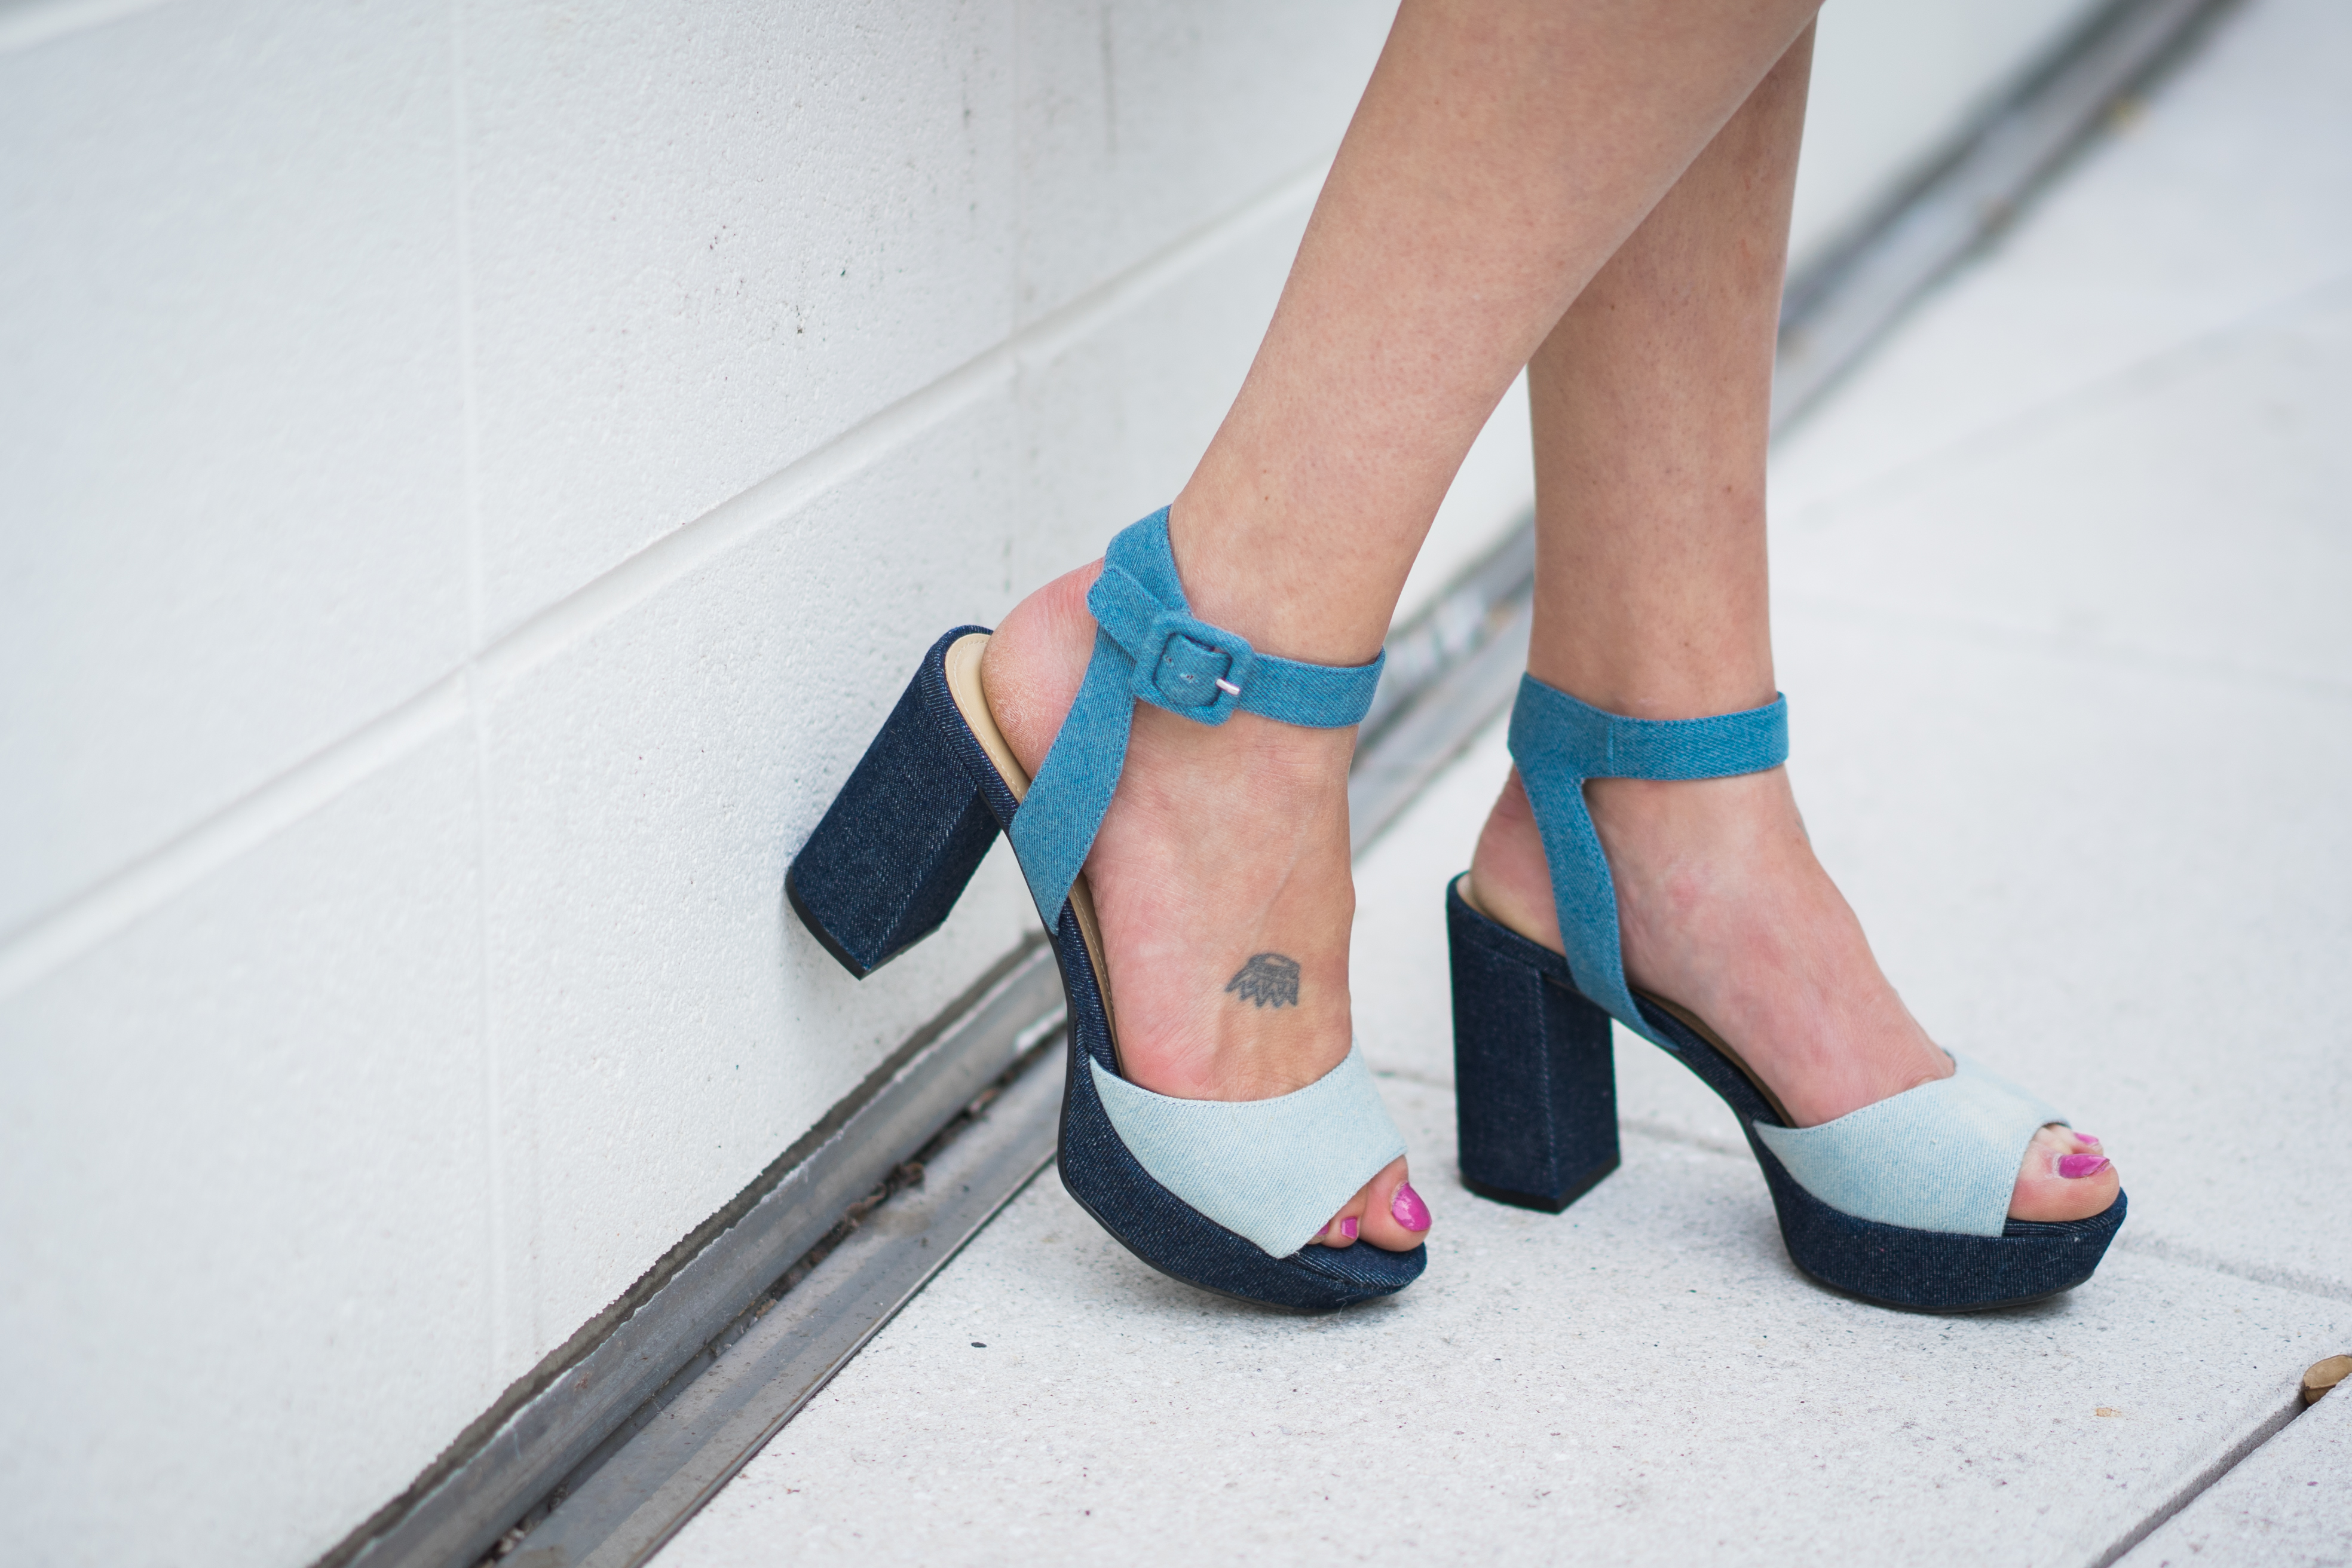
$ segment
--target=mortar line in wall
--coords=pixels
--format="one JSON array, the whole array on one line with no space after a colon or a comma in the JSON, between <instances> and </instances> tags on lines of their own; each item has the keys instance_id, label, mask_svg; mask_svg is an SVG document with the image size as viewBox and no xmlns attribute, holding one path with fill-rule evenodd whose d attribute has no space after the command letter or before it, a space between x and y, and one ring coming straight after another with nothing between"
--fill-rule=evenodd
<instances>
[{"instance_id":1,"label":"mortar line in wall","mask_svg":"<svg viewBox=\"0 0 2352 1568\"><path fill-rule=\"evenodd\" d=\"M448 0L451 73L453 226L456 246L462 490L466 519L467 628L465 692L474 766L474 882L477 959L476 1047L480 1076L478 1110L484 1142L485 1259L485 1386L497 1387L509 1359L512 1290L506 1262L510 1255L501 1089L502 1069L491 961L491 773L487 717L475 656L482 646L485 613L479 413L477 377L476 306L471 237L470 126L464 0Z\"/></svg>"},{"instance_id":2,"label":"mortar line in wall","mask_svg":"<svg viewBox=\"0 0 2352 1568\"><path fill-rule=\"evenodd\" d=\"M463 672L442 678L385 713L30 922L0 943L0 997L12 994L85 952L189 887L416 750L464 720L467 706Z\"/></svg>"},{"instance_id":3,"label":"mortar line in wall","mask_svg":"<svg viewBox=\"0 0 2352 1568\"><path fill-rule=\"evenodd\" d=\"M484 1310L488 1316L487 1385L499 1387L510 1358L512 1289L506 1261L510 1255L509 1216L509 1183L503 1126L505 1121L499 1021L494 994L491 952L491 774L486 709L473 690L477 683L470 670L467 677L469 736L475 764L475 895L477 909L477 1047L481 1078L479 1111L485 1141L484 1200L487 1205L485 1278L488 1284Z\"/></svg>"},{"instance_id":4,"label":"mortar line in wall","mask_svg":"<svg viewBox=\"0 0 2352 1568\"><path fill-rule=\"evenodd\" d=\"M465 509L469 661L483 644L485 607L479 430L470 213L469 115L466 91L467 58L463 0L449 0L453 154L453 226L457 264L457 304L463 505Z\"/></svg>"},{"instance_id":5,"label":"mortar line in wall","mask_svg":"<svg viewBox=\"0 0 2352 1568\"><path fill-rule=\"evenodd\" d=\"M1116 55L1112 20L1112 8L1107 0L1097 5L1098 39L1103 78L1106 152L1115 161L1118 155L1118 100L1116 86Z\"/></svg>"},{"instance_id":6,"label":"mortar line in wall","mask_svg":"<svg viewBox=\"0 0 2352 1568\"><path fill-rule=\"evenodd\" d=\"M576 591L522 621L484 649L482 663L491 680L503 683L527 673L645 600L790 517L903 445L970 407L992 391L1010 386L1023 369L1059 354L1288 211L1311 201L1328 165L1323 159L1096 289L1040 318L973 359L876 414L644 549Z\"/></svg>"},{"instance_id":7,"label":"mortar line in wall","mask_svg":"<svg viewBox=\"0 0 2352 1568\"><path fill-rule=\"evenodd\" d=\"M1027 271L1028 246L1025 152L1022 110L1025 81L1024 63L1028 32L1026 25L1027 8L1024 0L1013 0L1010 9L1013 37L1010 66L1013 153L1011 262L1007 280L1007 321L1017 323L1021 318L1021 300Z\"/></svg>"},{"instance_id":8,"label":"mortar line in wall","mask_svg":"<svg viewBox=\"0 0 2352 1568\"><path fill-rule=\"evenodd\" d=\"M795 514L829 490L1013 379L1024 366L1053 358L1297 207L1311 203L1328 166L1328 157L1280 182L1104 283L1032 322L965 364L862 421L731 499L664 536L480 647L465 669L446 676L39 915L0 940L0 996L7 995L75 958L375 771L463 717L467 704L531 671L675 583Z\"/></svg>"}]
</instances>

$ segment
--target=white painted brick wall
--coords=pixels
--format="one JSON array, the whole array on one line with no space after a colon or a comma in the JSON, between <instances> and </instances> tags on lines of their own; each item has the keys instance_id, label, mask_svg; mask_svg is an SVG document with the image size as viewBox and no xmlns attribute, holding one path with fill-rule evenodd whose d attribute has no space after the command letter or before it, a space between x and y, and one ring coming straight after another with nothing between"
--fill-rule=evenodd
<instances>
[{"instance_id":1,"label":"white painted brick wall","mask_svg":"<svg viewBox=\"0 0 2352 1568\"><path fill-rule=\"evenodd\" d=\"M529 0L20 0L0 5L0 1496L13 1563L300 1564L393 1495L472 1417L735 1192L1021 934L1028 902L1001 849L942 934L862 986L849 981L782 910L782 872L931 637L952 622L988 619L1174 492L1237 386L1387 20L1381 5L679 4L593 7ZM1447 510L1409 604L1485 545L1527 500L1524 415L1508 404Z\"/></svg>"}]
</instances>

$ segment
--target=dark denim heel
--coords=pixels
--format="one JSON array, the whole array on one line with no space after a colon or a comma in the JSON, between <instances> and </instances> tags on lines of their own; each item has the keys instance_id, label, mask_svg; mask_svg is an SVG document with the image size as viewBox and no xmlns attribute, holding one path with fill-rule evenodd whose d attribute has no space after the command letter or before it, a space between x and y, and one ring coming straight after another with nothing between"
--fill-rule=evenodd
<instances>
[{"instance_id":1,"label":"dark denim heel","mask_svg":"<svg viewBox=\"0 0 2352 1568\"><path fill-rule=\"evenodd\" d=\"M1564 959L1483 917L1463 899L1458 877L1447 889L1446 906L1452 971L1459 1162L1463 1184L1482 1197L1557 1214L1617 1168L1620 1161L1610 1017L1576 990Z\"/></svg>"},{"instance_id":2,"label":"dark denim heel","mask_svg":"<svg viewBox=\"0 0 2352 1568\"><path fill-rule=\"evenodd\" d=\"M965 626L949 633L934 646L854 772L789 868L784 888L793 910L823 945L853 975L864 978L935 931L949 914L999 833L999 822L977 783L959 760L947 726L962 727L943 673L944 652L959 637L988 629Z\"/></svg>"}]
</instances>

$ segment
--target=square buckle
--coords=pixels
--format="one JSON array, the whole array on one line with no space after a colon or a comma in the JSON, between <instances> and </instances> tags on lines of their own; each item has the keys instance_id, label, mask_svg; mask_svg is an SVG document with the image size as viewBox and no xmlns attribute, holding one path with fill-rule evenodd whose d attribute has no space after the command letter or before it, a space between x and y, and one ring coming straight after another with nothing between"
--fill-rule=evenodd
<instances>
[{"instance_id":1,"label":"square buckle","mask_svg":"<svg viewBox=\"0 0 2352 1568\"><path fill-rule=\"evenodd\" d=\"M1256 658L1245 639L1184 614L1171 611L1156 616L1143 642L1145 656L1137 659L1131 684L1136 698L1209 725L1222 724L1236 710Z\"/></svg>"}]
</instances>

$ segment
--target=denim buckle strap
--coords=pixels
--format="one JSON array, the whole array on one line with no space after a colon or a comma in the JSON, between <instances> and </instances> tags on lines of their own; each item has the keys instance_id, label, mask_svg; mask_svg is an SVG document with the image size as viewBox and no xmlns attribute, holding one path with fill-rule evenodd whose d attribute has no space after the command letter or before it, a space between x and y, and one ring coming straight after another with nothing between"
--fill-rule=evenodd
<instances>
[{"instance_id":1,"label":"denim buckle strap","mask_svg":"<svg viewBox=\"0 0 2352 1568\"><path fill-rule=\"evenodd\" d=\"M1134 697L1210 724L1221 723L1237 708L1244 685L1253 675L1256 656L1244 639L1181 613L1166 612L1155 618L1142 642L1145 657L1134 660L1131 688Z\"/></svg>"},{"instance_id":2,"label":"denim buckle strap","mask_svg":"<svg viewBox=\"0 0 2352 1568\"><path fill-rule=\"evenodd\" d=\"M1122 772L1135 701L1144 701L1206 725L1223 724L1237 710L1301 726L1336 728L1359 723L1371 706L1385 655L1360 667L1328 667L1259 654L1243 637L1192 616L1172 559L1165 508L1116 535L1087 602L1098 631L1083 685L1031 788L1015 813L1009 834L1042 917L1051 929L1087 855Z\"/></svg>"},{"instance_id":3,"label":"denim buckle strap","mask_svg":"<svg viewBox=\"0 0 2352 1568\"><path fill-rule=\"evenodd\" d=\"M1785 697L1754 710L1687 721L1641 720L1605 712L1528 676L1522 680L1510 721L1508 743L1539 825L1570 973L1586 995L1634 1031L1672 1051L1643 1018L1624 980L1613 879L1585 801L1582 786L1588 778L1704 779L1762 772L1786 762L1789 747Z\"/></svg>"},{"instance_id":4,"label":"denim buckle strap","mask_svg":"<svg viewBox=\"0 0 2352 1568\"><path fill-rule=\"evenodd\" d=\"M1088 595L1088 608L1098 623L1097 659L1107 637L1126 670L1126 685L1132 697L1211 725L1222 723L1239 707L1242 694L1251 681L1259 658L1244 638L1192 616L1181 597L1172 607L1158 597L1133 574L1107 561L1104 571Z\"/></svg>"}]
</instances>

